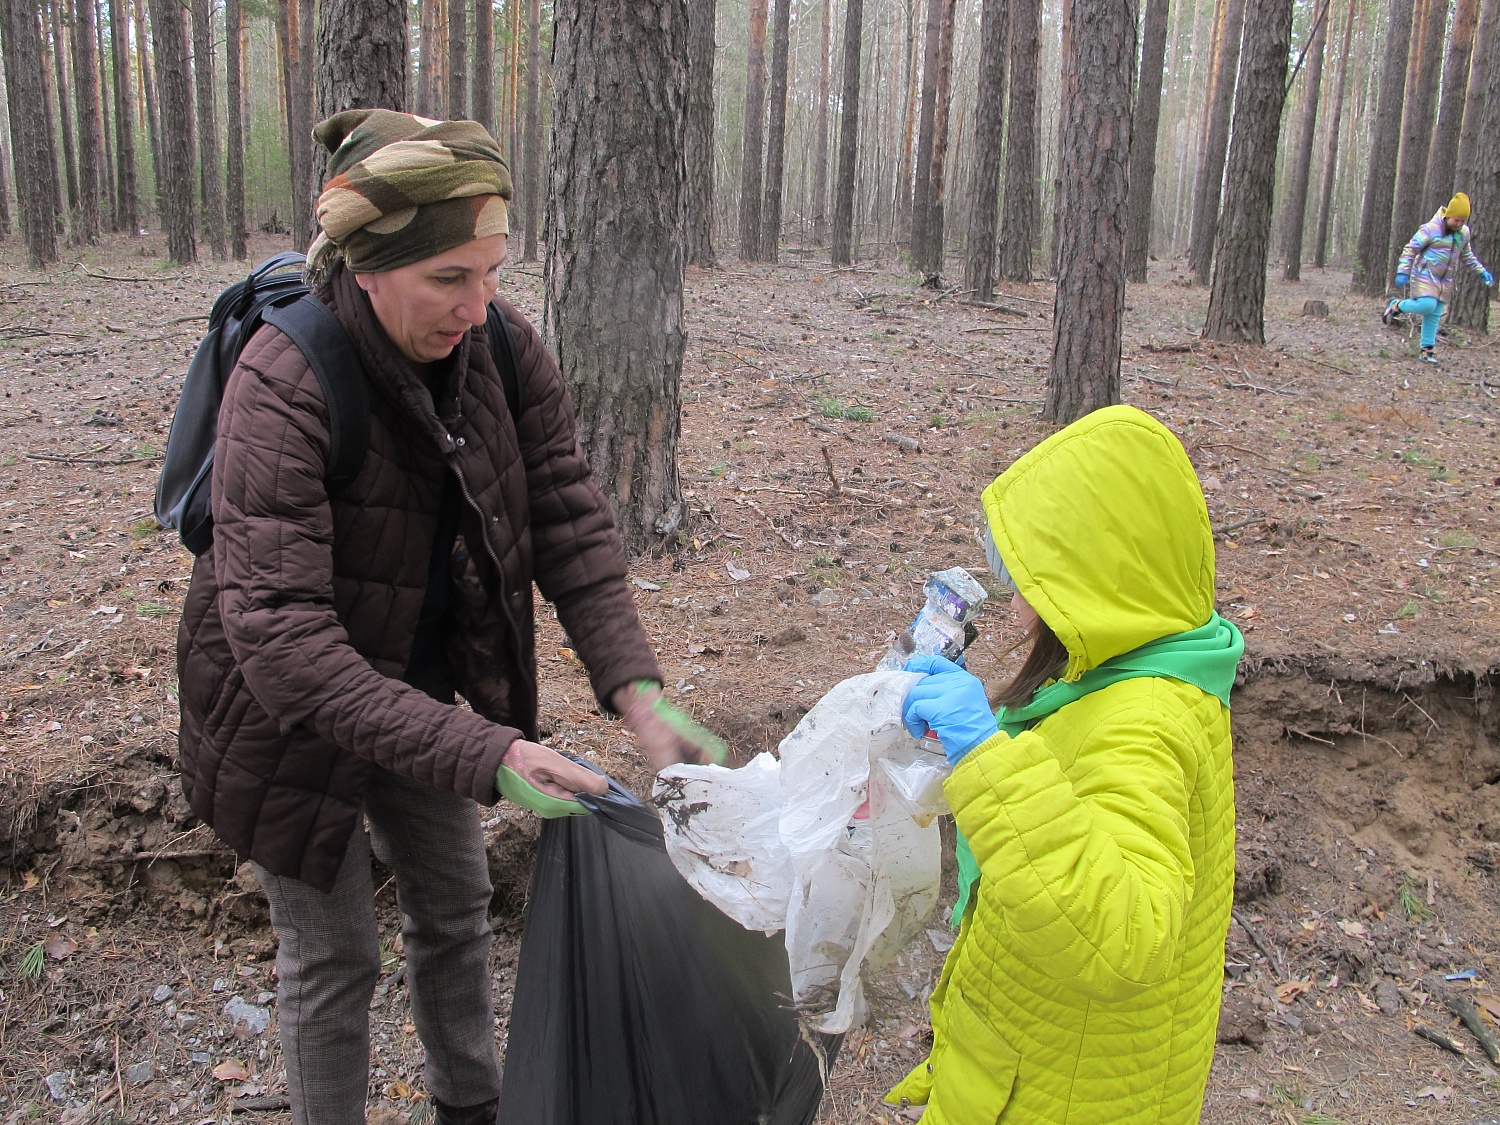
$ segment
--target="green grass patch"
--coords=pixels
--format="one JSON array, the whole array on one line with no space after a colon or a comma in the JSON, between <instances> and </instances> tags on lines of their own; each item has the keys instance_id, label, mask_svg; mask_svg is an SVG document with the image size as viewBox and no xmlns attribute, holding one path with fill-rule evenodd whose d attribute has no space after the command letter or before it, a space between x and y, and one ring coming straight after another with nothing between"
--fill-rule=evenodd
<instances>
[{"instance_id":1,"label":"green grass patch","mask_svg":"<svg viewBox=\"0 0 1500 1125\"><path fill-rule=\"evenodd\" d=\"M817 399L819 413L825 418L861 422L872 422L875 418L874 410L866 406L855 404L846 404L834 395L820 394Z\"/></svg>"},{"instance_id":2,"label":"green grass patch","mask_svg":"<svg viewBox=\"0 0 1500 1125\"><path fill-rule=\"evenodd\" d=\"M1396 619L1409 619L1418 616L1420 609L1419 603L1413 599L1409 599L1401 606L1396 615Z\"/></svg>"},{"instance_id":3,"label":"green grass patch","mask_svg":"<svg viewBox=\"0 0 1500 1125\"><path fill-rule=\"evenodd\" d=\"M30 948L23 957L20 966L20 974L23 979L34 980L42 975L45 965L45 944L39 943Z\"/></svg>"},{"instance_id":4,"label":"green grass patch","mask_svg":"<svg viewBox=\"0 0 1500 1125\"><path fill-rule=\"evenodd\" d=\"M1475 546L1477 541L1473 535L1464 531L1449 531L1439 536L1439 546L1445 548L1466 548Z\"/></svg>"},{"instance_id":5,"label":"green grass patch","mask_svg":"<svg viewBox=\"0 0 1500 1125\"><path fill-rule=\"evenodd\" d=\"M161 602L148 602L137 606L137 615L143 617L156 617L167 616L177 612L176 607Z\"/></svg>"},{"instance_id":6,"label":"green grass patch","mask_svg":"<svg viewBox=\"0 0 1500 1125\"><path fill-rule=\"evenodd\" d=\"M1433 918L1433 910L1427 905L1423 892L1408 875L1398 890L1398 899L1408 921L1424 922Z\"/></svg>"},{"instance_id":7,"label":"green grass patch","mask_svg":"<svg viewBox=\"0 0 1500 1125\"><path fill-rule=\"evenodd\" d=\"M155 518L149 516L133 522L129 526L129 531L132 538L136 540L144 540L152 537L163 530Z\"/></svg>"}]
</instances>

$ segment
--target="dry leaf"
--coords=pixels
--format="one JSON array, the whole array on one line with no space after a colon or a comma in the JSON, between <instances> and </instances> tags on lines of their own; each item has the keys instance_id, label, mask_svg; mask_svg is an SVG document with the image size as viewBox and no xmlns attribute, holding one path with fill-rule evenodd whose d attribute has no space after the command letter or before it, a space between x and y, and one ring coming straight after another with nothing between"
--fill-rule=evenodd
<instances>
[{"instance_id":1,"label":"dry leaf","mask_svg":"<svg viewBox=\"0 0 1500 1125\"><path fill-rule=\"evenodd\" d=\"M211 1073L214 1078L222 1082L235 1081L241 1081L249 1078L249 1073L243 1061L236 1058L229 1058L219 1064L212 1069Z\"/></svg>"},{"instance_id":2,"label":"dry leaf","mask_svg":"<svg viewBox=\"0 0 1500 1125\"><path fill-rule=\"evenodd\" d=\"M566 662L575 666L582 666L580 658L573 649L566 647L560 647L558 650L559 656Z\"/></svg>"},{"instance_id":3,"label":"dry leaf","mask_svg":"<svg viewBox=\"0 0 1500 1125\"><path fill-rule=\"evenodd\" d=\"M1500 995L1487 992L1479 992L1474 997L1474 1002L1484 1018L1493 1023L1500 1023Z\"/></svg>"},{"instance_id":4,"label":"dry leaf","mask_svg":"<svg viewBox=\"0 0 1500 1125\"><path fill-rule=\"evenodd\" d=\"M1418 1091L1414 1096L1418 1099L1430 1097L1436 1100L1446 1100L1452 1097L1454 1092L1452 1087L1427 1086Z\"/></svg>"},{"instance_id":5,"label":"dry leaf","mask_svg":"<svg viewBox=\"0 0 1500 1125\"><path fill-rule=\"evenodd\" d=\"M60 961L69 958L78 948L77 943L67 939L55 939L46 943L44 947L46 955L49 959Z\"/></svg>"},{"instance_id":6,"label":"dry leaf","mask_svg":"<svg viewBox=\"0 0 1500 1125\"><path fill-rule=\"evenodd\" d=\"M34 870L29 870L23 874L23 885L22 889L28 891L38 886L40 881Z\"/></svg>"},{"instance_id":7,"label":"dry leaf","mask_svg":"<svg viewBox=\"0 0 1500 1125\"><path fill-rule=\"evenodd\" d=\"M726 565L727 572L732 579L736 581L742 581L748 579L751 575L748 570L738 566L732 562L728 562Z\"/></svg>"},{"instance_id":8,"label":"dry leaf","mask_svg":"<svg viewBox=\"0 0 1500 1125\"><path fill-rule=\"evenodd\" d=\"M1299 996L1311 990L1314 984L1312 978L1290 981L1276 988L1277 999L1284 1004L1290 1004Z\"/></svg>"},{"instance_id":9,"label":"dry leaf","mask_svg":"<svg viewBox=\"0 0 1500 1125\"><path fill-rule=\"evenodd\" d=\"M1340 930L1347 935L1356 938L1365 939L1369 937L1369 931L1367 927L1358 921L1348 920L1342 920L1337 923Z\"/></svg>"}]
</instances>

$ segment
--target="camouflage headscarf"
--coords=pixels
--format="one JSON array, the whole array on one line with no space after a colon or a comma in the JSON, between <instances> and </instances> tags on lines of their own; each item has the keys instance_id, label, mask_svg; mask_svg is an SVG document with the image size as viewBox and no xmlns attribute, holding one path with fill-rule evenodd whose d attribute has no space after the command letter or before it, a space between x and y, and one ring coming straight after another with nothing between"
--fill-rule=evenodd
<instances>
[{"instance_id":1,"label":"camouflage headscarf","mask_svg":"<svg viewBox=\"0 0 1500 1125\"><path fill-rule=\"evenodd\" d=\"M383 272L430 257L479 238L508 233L507 201L513 197L512 181L498 145L484 127L473 121L437 121L388 110L350 109L317 124L312 135L330 152L329 177L315 207L320 231L308 253L308 274L317 278L338 251L350 269L364 273Z\"/></svg>"}]
</instances>

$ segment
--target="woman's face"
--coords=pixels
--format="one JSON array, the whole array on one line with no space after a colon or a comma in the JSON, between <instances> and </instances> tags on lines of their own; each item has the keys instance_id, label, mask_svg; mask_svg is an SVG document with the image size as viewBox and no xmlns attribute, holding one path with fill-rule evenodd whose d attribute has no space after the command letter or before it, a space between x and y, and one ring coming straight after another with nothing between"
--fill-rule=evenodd
<instances>
[{"instance_id":1,"label":"woman's face","mask_svg":"<svg viewBox=\"0 0 1500 1125\"><path fill-rule=\"evenodd\" d=\"M356 281L368 296L378 319L397 349L408 359L417 363L430 363L447 357L471 327L485 324L487 304L498 288L498 271L507 247L506 234L483 237L423 260L385 272L356 274Z\"/></svg>"},{"instance_id":2,"label":"woman's face","mask_svg":"<svg viewBox=\"0 0 1500 1125\"><path fill-rule=\"evenodd\" d=\"M1464 226L1466 220L1454 217L1446 217L1445 221L1447 228L1450 232L1456 232Z\"/></svg>"},{"instance_id":3,"label":"woman's face","mask_svg":"<svg viewBox=\"0 0 1500 1125\"><path fill-rule=\"evenodd\" d=\"M1024 632L1027 636L1031 636L1040 622L1040 617L1020 592L1016 590L1011 599L1011 605Z\"/></svg>"}]
</instances>

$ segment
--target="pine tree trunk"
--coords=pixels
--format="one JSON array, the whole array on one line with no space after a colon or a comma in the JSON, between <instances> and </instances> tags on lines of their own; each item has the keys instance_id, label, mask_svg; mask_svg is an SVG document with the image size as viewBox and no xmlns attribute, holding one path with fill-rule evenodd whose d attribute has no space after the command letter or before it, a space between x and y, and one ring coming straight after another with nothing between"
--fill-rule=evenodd
<instances>
[{"instance_id":1,"label":"pine tree trunk","mask_svg":"<svg viewBox=\"0 0 1500 1125\"><path fill-rule=\"evenodd\" d=\"M1466 151L1468 162L1458 167L1457 183L1468 185L1472 208L1470 227L1476 249L1493 274L1500 259L1500 26L1492 27L1488 35L1483 31L1486 19L1493 24L1500 12L1487 2L1476 44L1484 49L1474 55L1466 112L1465 133L1469 132L1469 119L1482 105L1482 118L1474 124L1475 138ZM1447 318L1452 326L1487 332L1491 292L1468 270L1461 269ZM1483 80L1483 97L1476 97L1478 80Z\"/></svg>"},{"instance_id":2,"label":"pine tree trunk","mask_svg":"<svg viewBox=\"0 0 1500 1125\"><path fill-rule=\"evenodd\" d=\"M93 0L76 0L72 31L74 90L78 125L79 201L74 238L81 243L95 244L100 236L101 189L105 173L102 144L101 104ZM53 0L56 5L64 4L67 0Z\"/></svg>"},{"instance_id":3,"label":"pine tree trunk","mask_svg":"<svg viewBox=\"0 0 1500 1125\"><path fill-rule=\"evenodd\" d=\"M1036 242L1037 112L1039 40L1041 0L1014 0L1010 36L1010 65L1006 165L999 259L1000 276L1008 280L1029 283L1032 279L1032 255Z\"/></svg>"},{"instance_id":4,"label":"pine tree trunk","mask_svg":"<svg viewBox=\"0 0 1500 1125\"><path fill-rule=\"evenodd\" d=\"M938 0L943 10L940 36L936 102L933 127L932 152L929 173L929 211L924 239L926 249L924 258L916 262L931 284L940 285L946 250L945 238L946 163L950 137L950 129L953 46L957 0Z\"/></svg>"},{"instance_id":5,"label":"pine tree trunk","mask_svg":"<svg viewBox=\"0 0 1500 1125\"><path fill-rule=\"evenodd\" d=\"M1321 269L1326 266L1333 195L1338 167L1337 161L1349 64L1353 43L1354 26L1359 0L1350 0L1346 18L1339 72L1329 129L1314 257L1314 267Z\"/></svg>"},{"instance_id":6,"label":"pine tree trunk","mask_svg":"<svg viewBox=\"0 0 1500 1125\"><path fill-rule=\"evenodd\" d=\"M860 86L860 64L863 18L863 0L847 0L845 15L844 61L837 174L835 183L831 259L833 266L846 266L852 264L855 244L853 232L855 173L856 168Z\"/></svg>"},{"instance_id":7,"label":"pine tree trunk","mask_svg":"<svg viewBox=\"0 0 1500 1125\"><path fill-rule=\"evenodd\" d=\"M417 88L415 102L417 115L431 117L436 113L434 91L438 49L435 10L445 0L418 0L419 46ZM516 0L512 0L513 8Z\"/></svg>"},{"instance_id":8,"label":"pine tree trunk","mask_svg":"<svg viewBox=\"0 0 1500 1125\"><path fill-rule=\"evenodd\" d=\"M1370 148L1356 263L1352 280L1352 291L1377 297L1385 292L1394 264L1387 256L1391 235L1397 159L1401 135L1408 49L1412 38L1413 0L1390 0L1375 122Z\"/></svg>"},{"instance_id":9,"label":"pine tree trunk","mask_svg":"<svg viewBox=\"0 0 1500 1125\"><path fill-rule=\"evenodd\" d=\"M94 7L95 46L94 55L96 80L99 99L97 109L101 126L102 160L100 175L104 226L111 231L119 230L114 157L114 140L112 122L113 105L110 80L112 70L104 34L105 11L104 0L85 0Z\"/></svg>"},{"instance_id":10,"label":"pine tree trunk","mask_svg":"<svg viewBox=\"0 0 1500 1125\"><path fill-rule=\"evenodd\" d=\"M315 107L311 116L320 121L347 109L368 107L406 111L409 96L407 11L403 0L320 0L320 18L317 29ZM310 199L314 204L325 177L329 153L320 145L310 143L308 149L311 171L307 178Z\"/></svg>"},{"instance_id":11,"label":"pine tree trunk","mask_svg":"<svg viewBox=\"0 0 1500 1125\"><path fill-rule=\"evenodd\" d=\"M56 120L60 127L68 209L72 218L69 241L77 241L82 223L80 212L80 190L77 167L77 158L70 109L72 100L67 47L68 39L61 16L61 5L67 0L44 0L44 9L51 17L51 39L55 69ZM44 94L49 93L44 83Z\"/></svg>"},{"instance_id":12,"label":"pine tree trunk","mask_svg":"<svg viewBox=\"0 0 1500 1125\"><path fill-rule=\"evenodd\" d=\"M685 339L683 323L685 176L684 134L689 26L686 0L560 0L555 9L552 189L549 198L545 325L578 413L578 435L603 493L610 497L624 542L631 552L672 547L683 510L676 461L680 426L679 384Z\"/></svg>"},{"instance_id":13,"label":"pine tree trunk","mask_svg":"<svg viewBox=\"0 0 1500 1125\"><path fill-rule=\"evenodd\" d=\"M0 236L9 236L12 230L12 218L9 203L9 182L10 176L7 170L10 162L10 156L4 143L3 136L0 136ZM0 27L3 27L3 16L0 16Z\"/></svg>"},{"instance_id":14,"label":"pine tree trunk","mask_svg":"<svg viewBox=\"0 0 1500 1125\"><path fill-rule=\"evenodd\" d=\"M994 269L1004 117L1005 69L1009 27L1008 0L984 0L981 11L979 72L974 114L974 148L968 204L965 271L965 287L974 299L986 303L994 297Z\"/></svg>"},{"instance_id":15,"label":"pine tree trunk","mask_svg":"<svg viewBox=\"0 0 1500 1125\"><path fill-rule=\"evenodd\" d=\"M918 95L915 48L916 0L906 0L905 73L903 87L905 102L901 132L901 147L895 192L895 221L894 242L903 245L909 244L911 232L912 181L914 132ZM825 0L825 12L832 1Z\"/></svg>"},{"instance_id":16,"label":"pine tree trunk","mask_svg":"<svg viewBox=\"0 0 1500 1125\"><path fill-rule=\"evenodd\" d=\"M779 258L785 159L791 0L776 0L772 37L772 58L769 92L769 118L766 147L766 162L760 255L761 260L774 263Z\"/></svg>"},{"instance_id":17,"label":"pine tree trunk","mask_svg":"<svg viewBox=\"0 0 1500 1125\"><path fill-rule=\"evenodd\" d=\"M244 24L241 0L225 0L227 98L226 103L226 141L227 155L226 190L226 215L231 255L237 262L247 257L245 180L244 93L241 76Z\"/></svg>"},{"instance_id":18,"label":"pine tree trunk","mask_svg":"<svg viewBox=\"0 0 1500 1125\"><path fill-rule=\"evenodd\" d=\"M1427 171L1426 164L1434 128L1448 6L1448 0L1425 0L1413 34L1412 50L1416 66L1410 67L1393 213L1393 227L1387 253L1392 269L1411 234L1447 199L1434 202L1423 199L1421 194Z\"/></svg>"},{"instance_id":19,"label":"pine tree trunk","mask_svg":"<svg viewBox=\"0 0 1500 1125\"><path fill-rule=\"evenodd\" d=\"M1285 96L1294 0L1248 0L1245 22L1244 53L1235 104L1232 148L1229 155L1224 213L1219 227L1211 295L1203 334L1207 339L1265 344L1264 311L1267 261L1271 234L1276 157Z\"/></svg>"},{"instance_id":20,"label":"pine tree trunk","mask_svg":"<svg viewBox=\"0 0 1500 1125\"><path fill-rule=\"evenodd\" d=\"M158 227L165 230L165 200L162 167L160 125L153 60L148 45L148 25L146 0L134 0L134 29L136 45L136 64L138 69L141 94L144 102L146 128L151 149L152 171L152 196Z\"/></svg>"},{"instance_id":21,"label":"pine tree trunk","mask_svg":"<svg viewBox=\"0 0 1500 1125\"><path fill-rule=\"evenodd\" d=\"M508 149L514 160L519 160L522 152L522 132L523 116L521 112L520 85L524 42L521 0L513 0L510 5L512 24L511 53L511 64L509 78L509 117L507 125Z\"/></svg>"},{"instance_id":22,"label":"pine tree trunk","mask_svg":"<svg viewBox=\"0 0 1500 1125\"><path fill-rule=\"evenodd\" d=\"M1130 188L1129 221L1126 248L1126 281L1143 282L1147 280L1156 158L1169 8L1168 0L1147 0L1141 61L1141 71L1132 123L1132 142L1129 180Z\"/></svg>"},{"instance_id":23,"label":"pine tree trunk","mask_svg":"<svg viewBox=\"0 0 1500 1125\"><path fill-rule=\"evenodd\" d=\"M525 151L525 174L524 189L525 229L523 261L532 262L537 261L539 232L541 214L542 132L541 91L545 81L541 52L541 23L540 0L530 0L528 16L527 91L524 141Z\"/></svg>"},{"instance_id":24,"label":"pine tree trunk","mask_svg":"<svg viewBox=\"0 0 1500 1125\"><path fill-rule=\"evenodd\" d=\"M20 225L31 268L40 269L59 260L58 230L59 216L49 140L52 126L43 101L34 92L43 84L46 66L33 0L0 0L0 51L5 69L7 101L13 146Z\"/></svg>"},{"instance_id":25,"label":"pine tree trunk","mask_svg":"<svg viewBox=\"0 0 1500 1125\"><path fill-rule=\"evenodd\" d=\"M1283 250L1285 257L1284 281L1299 282L1308 190L1317 123L1330 0L1325 0L1308 49L1306 94L1299 138L1294 155L1284 217Z\"/></svg>"},{"instance_id":26,"label":"pine tree trunk","mask_svg":"<svg viewBox=\"0 0 1500 1125\"><path fill-rule=\"evenodd\" d=\"M467 0L448 0L448 70L447 117L456 120L467 118L467 29L466 24Z\"/></svg>"},{"instance_id":27,"label":"pine tree trunk","mask_svg":"<svg viewBox=\"0 0 1500 1125\"><path fill-rule=\"evenodd\" d=\"M203 211L203 226L214 260L225 260L228 256L223 195L219 164L221 151L218 142L213 51L212 0L192 0L193 55L197 106L198 150Z\"/></svg>"},{"instance_id":28,"label":"pine tree trunk","mask_svg":"<svg viewBox=\"0 0 1500 1125\"><path fill-rule=\"evenodd\" d=\"M740 215L740 257L748 261L759 258L761 244L761 215L763 178L765 97L766 91L765 42L767 27L768 0L750 0L746 98L742 156Z\"/></svg>"},{"instance_id":29,"label":"pine tree trunk","mask_svg":"<svg viewBox=\"0 0 1500 1125\"><path fill-rule=\"evenodd\" d=\"M717 266L713 243L715 179L714 85L716 0L688 0L689 26L689 77L685 142L687 170L686 241L686 259L689 264L709 268Z\"/></svg>"},{"instance_id":30,"label":"pine tree trunk","mask_svg":"<svg viewBox=\"0 0 1500 1125\"><path fill-rule=\"evenodd\" d=\"M832 9L835 0L822 0L822 37L817 56L817 134L813 141L813 246L821 246L828 241L828 55L832 45ZM903 165L900 174L902 184L910 179L910 165ZM907 128L906 145L907 160L910 156L910 130ZM913 0L906 0L907 11Z\"/></svg>"},{"instance_id":31,"label":"pine tree trunk","mask_svg":"<svg viewBox=\"0 0 1500 1125\"><path fill-rule=\"evenodd\" d=\"M1231 115L1235 97L1247 0L1225 0L1222 40L1218 45L1211 79L1210 112L1195 185L1189 262L1199 284L1209 284L1218 224Z\"/></svg>"},{"instance_id":32,"label":"pine tree trunk","mask_svg":"<svg viewBox=\"0 0 1500 1125\"><path fill-rule=\"evenodd\" d=\"M161 97L161 118L163 167L161 171L165 200L164 224L166 228L169 258L176 264L194 263L197 258L195 237L197 217L194 183L194 136L189 85L189 66L181 7L176 0L151 0L151 33L155 51L153 60L157 84Z\"/></svg>"},{"instance_id":33,"label":"pine tree trunk","mask_svg":"<svg viewBox=\"0 0 1500 1125\"><path fill-rule=\"evenodd\" d=\"M1132 87L1136 49L1136 8L1131 0L1072 0L1069 26L1064 42L1059 163L1060 197L1058 211L1069 218L1059 226L1053 348L1043 413L1046 420L1068 423L1098 408L1120 402L1120 369L1125 291L1124 251L1127 226Z\"/></svg>"},{"instance_id":34,"label":"pine tree trunk","mask_svg":"<svg viewBox=\"0 0 1500 1125\"><path fill-rule=\"evenodd\" d=\"M1455 155L1459 143L1478 12L1478 0L1456 0L1443 75L1437 122L1431 137L1425 182L1420 198L1426 203L1438 204L1447 200L1455 187Z\"/></svg>"},{"instance_id":35,"label":"pine tree trunk","mask_svg":"<svg viewBox=\"0 0 1500 1125\"><path fill-rule=\"evenodd\" d=\"M909 251L913 267L920 270L928 259L928 229L931 217L931 169L938 90L938 75L943 16L950 0L927 0L928 6L923 52L921 94L912 200L912 215Z\"/></svg>"},{"instance_id":36,"label":"pine tree trunk","mask_svg":"<svg viewBox=\"0 0 1500 1125\"><path fill-rule=\"evenodd\" d=\"M1485 60L1491 58L1490 52L1500 30L1500 0L1483 0L1471 57L1470 75L1467 83L1463 121L1453 166L1458 172L1454 183L1465 182L1463 169L1474 169L1478 142L1487 107L1488 74Z\"/></svg>"},{"instance_id":37,"label":"pine tree trunk","mask_svg":"<svg viewBox=\"0 0 1500 1125\"><path fill-rule=\"evenodd\" d=\"M474 58L472 64L470 117L493 135L495 131L494 79L494 28L492 0L474 0L473 21Z\"/></svg>"}]
</instances>

